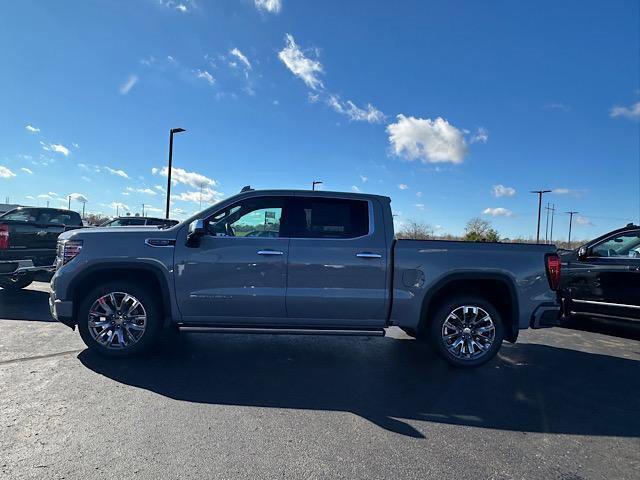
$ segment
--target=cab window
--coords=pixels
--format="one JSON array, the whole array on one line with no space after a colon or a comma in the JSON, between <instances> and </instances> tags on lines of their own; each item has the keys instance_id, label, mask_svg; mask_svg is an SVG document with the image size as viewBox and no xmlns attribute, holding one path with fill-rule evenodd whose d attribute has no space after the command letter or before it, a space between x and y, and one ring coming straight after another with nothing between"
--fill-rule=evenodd
<instances>
[{"instance_id":1,"label":"cab window","mask_svg":"<svg viewBox=\"0 0 640 480\"><path fill-rule=\"evenodd\" d=\"M592 248L592 256L597 257L617 257L640 258L640 230L636 231L630 231L622 233L608 239Z\"/></svg>"},{"instance_id":2,"label":"cab window","mask_svg":"<svg viewBox=\"0 0 640 480\"><path fill-rule=\"evenodd\" d=\"M281 222L284 205L284 199L280 197L255 197L234 204L215 214L207 220L206 230L210 235L222 237L281 237Z\"/></svg>"}]
</instances>

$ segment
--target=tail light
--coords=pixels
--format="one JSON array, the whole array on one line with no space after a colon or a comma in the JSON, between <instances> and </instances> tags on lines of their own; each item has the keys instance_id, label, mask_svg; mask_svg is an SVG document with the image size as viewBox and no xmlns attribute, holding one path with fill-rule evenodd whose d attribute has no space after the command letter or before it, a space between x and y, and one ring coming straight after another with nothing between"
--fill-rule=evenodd
<instances>
[{"instance_id":1,"label":"tail light","mask_svg":"<svg viewBox=\"0 0 640 480\"><path fill-rule=\"evenodd\" d=\"M63 265L69 262L74 258L81 252L83 244L83 240L62 240L58 242L57 261L58 265Z\"/></svg>"},{"instance_id":2,"label":"tail light","mask_svg":"<svg viewBox=\"0 0 640 480\"><path fill-rule=\"evenodd\" d=\"M9 236L10 238L9 226L5 224L0 224L0 250L9 248Z\"/></svg>"},{"instance_id":3,"label":"tail light","mask_svg":"<svg viewBox=\"0 0 640 480\"><path fill-rule=\"evenodd\" d=\"M549 283L551 290L557 291L560 285L561 273L561 262L560 257L556 254L550 254L546 256L546 270Z\"/></svg>"}]
</instances>

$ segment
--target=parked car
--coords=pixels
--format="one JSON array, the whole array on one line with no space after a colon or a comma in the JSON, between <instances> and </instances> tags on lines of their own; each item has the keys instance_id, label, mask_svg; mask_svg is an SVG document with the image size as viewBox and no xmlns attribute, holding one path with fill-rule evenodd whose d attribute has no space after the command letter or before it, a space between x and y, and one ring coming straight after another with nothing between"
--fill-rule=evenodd
<instances>
[{"instance_id":1,"label":"parked car","mask_svg":"<svg viewBox=\"0 0 640 480\"><path fill-rule=\"evenodd\" d=\"M580 247L576 250L560 252L562 264L561 293L565 318L572 320L583 317L602 318L636 322L640 321L640 226L629 224L624 227L605 234Z\"/></svg>"},{"instance_id":2,"label":"parked car","mask_svg":"<svg viewBox=\"0 0 640 480\"><path fill-rule=\"evenodd\" d=\"M101 224L100 227L111 227L134 226L157 226L168 227L176 225L180 222L176 220L151 217L129 216L125 216L123 217L118 217Z\"/></svg>"},{"instance_id":3,"label":"parked car","mask_svg":"<svg viewBox=\"0 0 640 480\"><path fill-rule=\"evenodd\" d=\"M53 272L56 255L56 248L58 236L66 230L82 227L82 220L77 212L63 209L28 207L19 207L0 215L0 287L9 290L15 290L23 288L32 283L36 274L44 272Z\"/></svg>"},{"instance_id":4,"label":"parked car","mask_svg":"<svg viewBox=\"0 0 640 480\"><path fill-rule=\"evenodd\" d=\"M60 238L57 270L51 282L50 306L54 318L78 330L87 346L105 355L122 356L148 349L163 327L213 332L360 335L384 335L384 328L394 325L419 338L429 339L442 357L455 366L470 367L485 363L497 353L504 339L515 343L520 329L554 324L560 310L555 291L559 281L559 262L554 246L443 241L394 240L390 198L366 194L274 190L270 191L246 191L221 202L177 226L162 231L148 228L92 229L64 233ZM272 232L273 236L236 234L259 230Z\"/></svg>"}]
</instances>

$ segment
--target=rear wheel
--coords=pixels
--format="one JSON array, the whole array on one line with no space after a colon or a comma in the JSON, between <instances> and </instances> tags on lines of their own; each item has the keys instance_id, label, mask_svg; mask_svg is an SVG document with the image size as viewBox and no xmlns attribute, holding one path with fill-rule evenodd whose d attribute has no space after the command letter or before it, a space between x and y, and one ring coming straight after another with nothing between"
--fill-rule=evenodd
<instances>
[{"instance_id":1,"label":"rear wheel","mask_svg":"<svg viewBox=\"0 0 640 480\"><path fill-rule=\"evenodd\" d=\"M504 329L501 317L496 308L492 304L480 297L460 295L446 300L437 311L431 324L430 335L431 341L439 355L452 365L458 367L475 367L486 363L496 355L502 344L504 333Z\"/></svg>"},{"instance_id":2,"label":"rear wheel","mask_svg":"<svg viewBox=\"0 0 640 480\"><path fill-rule=\"evenodd\" d=\"M33 276L29 275L13 275L9 276L4 276L0 277L0 287L6 290L11 291L16 291L25 288L31 284L34 280Z\"/></svg>"},{"instance_id":3,"label":"rear wheel","mask_svg":"<svg viewBox=\"0 0 640 480\"><path fill-rule=\"evenodd\" d=\"M109 356L126 356L140 353L153 345L157 339L161 324L161 315L160 310L150 291L145 288L129 282L110 282L94 289L83 299L78 310L78 326L82 339L87 346L98 353Z\"/></svg>"}]
</instances>

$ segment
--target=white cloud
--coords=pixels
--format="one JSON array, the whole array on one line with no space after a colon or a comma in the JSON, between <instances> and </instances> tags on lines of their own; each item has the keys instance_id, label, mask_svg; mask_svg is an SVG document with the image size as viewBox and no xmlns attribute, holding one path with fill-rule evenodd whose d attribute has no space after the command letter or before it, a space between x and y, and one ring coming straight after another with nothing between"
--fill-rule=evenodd
<instances>
[{"instance_id":1,"label":"white cloud","mask_svg":"<svg viewBox=\"0 0 640 480\"><path fill-rule=\"evenodd\" d=\"M92 181L89 177L85 176L81 176L81 178L83 181L90 182Z\"/></svg>"},{"instance_id":2,"label":"white cloud","mask_svg":"<svg viewBox=\"0 0 640 480\"><path fill-rule=\"evenodd\" d=\"M611 118L622 117L633 120L640 120L640 102L637 102L628 107L621 106L617 106L613 107L610 111Z\"/></svg>"},{"instance_id":3,"label":"white cloud","mask_svg":"<svg viewBox=\"0 0 640 480\"><path fill-rule=\"evenodd\" d=\"M174 8L179 11L183 13L186 13L188 10L187 6L183 4L179 4Z\"/></svg>"},{"instance_id":4,"label":"white cloud","mask_svg":"<svg viewBox=\"0 0 640 480\"><path fill-rule=\"evenodd\" d=\"M479 127L474 135L471 137L470 142L471 144L476 143L487 143L489 136L488 131L487 129L483 127Z\"/></svg>"},{"instance_id":5,"label":"white cloud","mask_svg":"<svg viewBox=\"0 0 640 480\"><path fill-rule=\"evenodd\" d=\"M581 215L577 215L575 219L577 224L585 226L593 226L593 223L588 218Z\"/></svg>"},{"instance_id":6,"label":"white cloud","mask_svg":"<svg viewBox=\"0 0 640 480\"><path fill-rule=\"evenodd\" d=\"M247 57L237 48L232 48L234 49L230 50L229 54L237 58L244 66L247 70L251 70L252 66Z\"/></svg>"},{"instance_id":7,"label":"white cloud","mask_svg":"<svg viewBox=\"0 0 640 480\"><path fill-rule=\"evenodd\" d=\"M72 193L67 196L72 200L77 201L83 203L87 203L88 201L87 197L84 195L80 193Z\"/></svg>"},{"instance_id":8,"label":"white cloud","mask_svg":"<svg viewBox=\"0 0 640 480\"><path fill-rule=\"evenodd\" d=\"M417 192L416 193L416 197L420 198L422 197L422 193L423 192L419 191Z\"/></svg>"},{"instance_id":9,"label":"white cloud","mask_svg":"<svg viewBox=\"0 0 640 480\"><path fill-rule=\"evenodd\" d=\"M58 197L55 194L51 195L51 191L49 194L41 194L37 195L37 197L38 199L51 200Z\"/></svg>"},{"instance_id":10,"label":"white cloud","mask_svg":"<svg viewBox=\"0 0 640 480\"><path fill-rule=\"evenodd\" d=\"M412 206L416 207L418 209L423 210L425 207L425 205L421 203L417 203Z\"/></svg>"},{"instance_id":11,"label":"white cloud","mask_svg":"<svg viewBox=\"0 0 640 480\"><path fill-rule=\"evenodd\" d=\"M571 107L565 104L557 102L552 102L547 104L542 108L552 110L558 110L562 111L567 112L571 110Z\"/></svg>"},{"instance_id":12,"label":"white cloud","mask_svg":"<svg viewBox=\"0 0 640 480\"><path fill-rule=\"evenodd\" d=\"M368 181L368 177L363 175L359 175L362 182L362 183L366 183Z\"/></svg>"},{"instance_id":13,"label":"white cloud","mask_svg":"<svg viewBox=\"0 0 640 480\"><path fill-rule=\"evenodd\" d=\"M129 192L132 192L150 195L157 195L157 192L149 188L136 188L128 187L125 189Z\"/></svg>"},{"instance_id":14,"label":"white cloud","mask_svg":"<svg viewBox=\"0 0 640 480\"><path fill-rule=\"evenodd\" d=\"M123 178L128 179L130 178L128 174L124 171L120 169L116 169L106 166L103 168L109 173L113 175L119 176Z\"/></svg>"},{"instance_id":15,"label":"white cloud","mask_svg":"<svg viewBox=\"0 0 640 480\"><path fill-rule=\"evenodd\" d=\"M498 208L486 208L482 213L486 215L490 215L496 217L496 216L500 216L509 217L513 215L512 211L508 209L500 207L496 207Z\"/></svg>"},{"instance_id":16,"label":"white cloud","mask_svg":"<svg viewBox=\"0 0 640 480\"><path fill-rule=\"evenodd\" d=\"M115 210L125 211L124 212L130 211L130 209L128 205L118 202L113 202L108 206L111 208Z\"/></svg>"},{"instance_id":17,"label":"white cloud","mask_svg":"<svg viewBox=\"0 0 640 480\"><path fill-rule=\"evenodd\" d=\"M496 197L510 197L515 195L516 194L516 190L512 187L505 186L501 184L497 184L499 185L494 185L492 189L492 195Z\"/></svg>"},{"instance_id":18,"label":"white cloud","mask_svg":"<svg viewBox=\"0 0 640 480\"><path fill-rule=\"evenodd\" d=\"M360 193L361 191L359 187L355 185L352 185L351 188L353 192Z\"/></svg>"},{"instance_id":19,"label":"white cloud","mask_svg":"<svg viewBox=\"0 0 640 480\"><path fill-rule=\"evenodd\" d=\"M566 188L557 188L552 190L552 193L560 195L564 195L573 193L573 190Z\"/></svg>"},{"instance_id":20,"label":"white cloud","mask_svg":"<svg viewBox=\"0 0 640 480\"><path fill-rule=\"evenodd\" d=\"M278 57L293 74L302 79L307 86L314 90L323 88L322 82L317 75L323 72L323 67L319 61L307 58L295 42L292 35L286 34L286 47L278 53Z\"/></svg>"},{"instance_id":21,"label":"white cloud","mask_svg":"<svg viewBox=\"0 0 640 480\"><path fill-rule=\"evenodd\" d=\"M387 125L387 131L392 148L394 154L411 160L419 160L425 163L450 162L457 164L463 161L468 149L462 132L442 118L438 117L434 120L410 117L401 114L397 116L397 122Z\"/></svg>"},{"instance_id":22,"label":"white cloud","mask_svg":"<svg viewBox=\"0 0 640 480\"><path fill-rule=\"evenodd\" d=\"M135 86L138 81L138 79L137 75L130 75L124 83L120 86L119 90L120 94L125 95L127 95L131 89Z\"/></svg>"},{"instance_id":23,"label":"white cloud","mask_svg":"<svg viewBox=\"0 0 640 480\"><path fill-rule=\"evenodd\" d=\"M371 104L367 104L366 108L362 109L358 107L350 100L343 102L338 95L330 95L327 101L328 105L332 107L337 112L347 116L352 121L365 121L369 123L382 123L385 119L385 115Z\"/></svg>"},{"instance_id":24,"label":"white cloud","mask_svg":"<svg viewBox=\"0 0 640 480\"><path fill-rule=\"evenodd\" d=\"M183 201L187 201L197 203L203 202L204 203L214 203L219 201L224 197L221 193L216 191L209 187L207 187L202 189L202 191L192 191L184 192L170 196L174 200Z\"/></svg>"},{"instance_id":25,"label":"white cloud","mask_svg":"<svg viewBox=\"0 0 640 480\"><path fill-rule=\"evenodd\" d=\"M398 185L398 188L401 190L405 190L409 189L409 186L405 184L402 183Z\"/></svg>"},{"instance_id":26,"label":"white cloud","mask_svg":"<svg viewBox=\"0 0 640 480\"><path fill-rule=\"evenodd\" d=\"M258 10L265 11L276 14L280 12L282 7L282 0L255 0L255 5Z\"/></svg>"},{"instance_id":27,"label":"white cloud","mask_svg":"<svg viewBox=\"0 0 640 480\"><path fill-rule=\"evenodd\" d=\"M172 183L174 184L181 183L196 188L216 186L217 182L213 179L201 174L194 172L189 172L180 168L172 167ZM152 174L167 177L168 171L168 167L163 167L160 169L154 167L152 170Z\"/></svg>"},{"instance_id":28,"label":"white cloud","mask_svg":"<svg viewBox=\"0 0 640 480\"><path fill-rule=\"evenodd\" d=\"M25 126L25 129L29 131L30 132L35 133L40 132L40 129L29 124Z\"/></svg>"},{"instance_id":29,"label":"white cloud","mask_svg":"<svg viewBox=\"0 0 640 480\"><path fill-rule=\"evenodd\" d=\"M72 142L72 146L77 149L79 149L80 148L78 143Z\"/></svg>"},{"instance_id":30,"label":"white cloud","mask_svg":"<svg viewBox=\"0 0 640 480\"><path fill-rule=\"evenodd\" d=\"M203 79L204 80L211 86L215 84L215 78L207 71L198 69L194 71L195 76L199 79Z\"/></svg>"},{"instance_id":31,"label":"white cloud","mask_svg":"<svg viewBox=\"0 0 640 480\"><path fill-rule=\"evenodd\" d=\"M154 188L162 193L166 193L166 189L163 186L159 185L155 185Z\"/></svg>"},{"instance_id":32,"label":"white cloud","mask_svg":"<svg viewBox=\"0 0 640 480\"><path fill-rule=\"evenodd\" d=\"M0 178L11 178L16 176L16 174L8 168L0 165Z\"/></svg>"},{"instance_id":33,"label":"white cloud","mask_svg":"<svg viewBox=\"0 0 640 480\"><path fill-rule=\"evenodd\" d=\"M47 144L41 141L40 142L44 151L51 151L63 154L64 156L68 156L70 154L70 150L65 146L61 144Z\"/></svg>"},{"instance_id":34,"label":"white cloud","mask_svg":"<svg viewBox=\"0 0 640 480\"><path fill-rule=\"evenodd\" d=\"M22 166L21 171L30 175L34 174L32 173L34 172L30 169L25 167L23 167Z\"/></svg>"}]
</instances>

